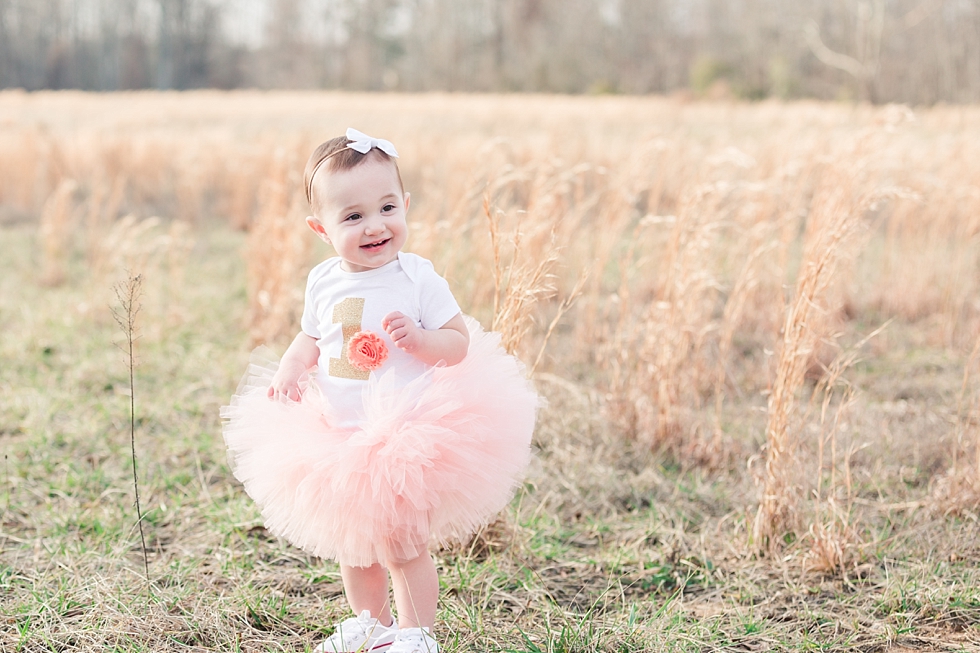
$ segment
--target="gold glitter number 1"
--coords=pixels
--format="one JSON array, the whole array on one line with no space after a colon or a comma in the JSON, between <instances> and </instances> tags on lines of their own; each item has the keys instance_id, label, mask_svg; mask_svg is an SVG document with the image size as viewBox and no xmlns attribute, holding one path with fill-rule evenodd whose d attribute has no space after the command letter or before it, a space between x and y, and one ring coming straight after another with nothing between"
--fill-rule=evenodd
<instances>
[{"instance_id":1,"label":"gold glitter number 1","mask_svg":"<svg viewBox=\"0 0 980 653\"><path fill-rule=\"evenodd\" d=\"M342 327L343 341L340 358L330 358L328 372L330 376L358 380L368 380L370 375L369 371L358 369L350 363L347 352L349 343L352 338L361 328L365 299L361 298L348 297L334 306L332 318L332 323L340 323Z\"/></svg>"}]
</instances>

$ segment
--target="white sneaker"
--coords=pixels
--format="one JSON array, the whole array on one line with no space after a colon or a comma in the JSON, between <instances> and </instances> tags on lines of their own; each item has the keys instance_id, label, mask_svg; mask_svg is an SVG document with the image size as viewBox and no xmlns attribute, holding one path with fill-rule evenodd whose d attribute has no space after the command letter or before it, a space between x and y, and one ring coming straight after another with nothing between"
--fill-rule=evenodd
<instances>
[{"instance_id":1,"label":"white sneaker","mask_svg":"<svg viewBox=\"0 0 980 653\"><path fill-rule=\"evenodd\" d=\"M431 634L428 628L405 628L399 630L395 639L387 653L438 653L439 649L438 644Z\"/></svg>"},{"instance_id":2,"label":"white sneaker","mask_svg":"<svg viewBox=\"0 0 980 653\"><path fill-rule=\"evenodd\" d=\"M390 626L384 626L376 619L371 617L370 611L364 610L357 616L345 620L337 626L333 635L313 649L313 653L382 653L387 652L399 631L396 621Z\"/></svg>"}]
</instances>

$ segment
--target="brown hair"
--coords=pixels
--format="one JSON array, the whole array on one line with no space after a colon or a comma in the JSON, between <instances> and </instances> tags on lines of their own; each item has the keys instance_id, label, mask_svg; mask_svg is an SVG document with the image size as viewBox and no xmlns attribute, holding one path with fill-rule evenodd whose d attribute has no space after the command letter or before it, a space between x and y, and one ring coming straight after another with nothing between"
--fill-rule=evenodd
<instances>
[{"instance_id":1,"label":"brown hair","mask_svg":"<svg viewBox=\"0 0 980 653\"><path fill-rule=\"evenodd\" d=\"M314 151L308 160L304 172L304 182L307 199L315 215L317 208L314 204L312 185L314 176L322 165L326 165L328 170L332 172L348 170L354 168L373 156L383 161L390 161L395 168L400 188L405 191L396 161L386 153L377 148L373 148L364 154L347 147L347 144L353 142L344 136L340 136L321 143Z\"/></svg>"}]
</instances>

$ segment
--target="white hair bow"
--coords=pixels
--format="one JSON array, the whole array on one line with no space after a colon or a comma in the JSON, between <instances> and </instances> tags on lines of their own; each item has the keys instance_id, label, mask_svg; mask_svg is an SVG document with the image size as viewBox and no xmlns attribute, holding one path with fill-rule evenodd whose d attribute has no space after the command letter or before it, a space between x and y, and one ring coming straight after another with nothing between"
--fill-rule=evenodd
<instances>
[{"instance_id":1,"label":"white hair bow","mask_svg":"<svg viewBox=\"0 0 980 653\"><path fill-rule=\"evenodd\" d=\"M354 150L362 154L366 154L373 148L377 148L386 154L392 157L398 158L398 154L395 148L391 142L383 139L377 139L369 136L353 128L348 128L346 132L346 138L352 142L348 143L346 147Z\"/></svg>"}]
</instances>

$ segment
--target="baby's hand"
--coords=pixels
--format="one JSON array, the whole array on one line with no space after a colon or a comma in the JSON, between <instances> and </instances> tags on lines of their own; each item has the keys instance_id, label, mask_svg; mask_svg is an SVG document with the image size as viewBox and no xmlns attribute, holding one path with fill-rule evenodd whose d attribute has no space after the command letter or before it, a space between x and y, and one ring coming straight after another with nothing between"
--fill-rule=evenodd
<instances>
[{"instance_id":1,"label":"baby's hand","mask_svg":"<svg viewBox=\"0 0 980 653\"><path fill-rule=\"evenodd\" d=\"M300 401L301 397L301 391L298 384L299 378L303 371L295 366L292 366L287 363L283 363L276 372L268 389L267 394L268 398L280 401L290 400L295 401Z\"/></svg>"},{"instance_id":2,"label":"baby's hand","mask_svg":"<svg viewBox=\"0 0 980 653\"><path fill-rule=\"evenodd\" d=\"M420 348L423 338L423 330L419 327L409 318L400 312L395 311L386 315L382 321L382 327L390 336L395 346L408 353L415 353Z\"/></svg>"}]
</instances>

